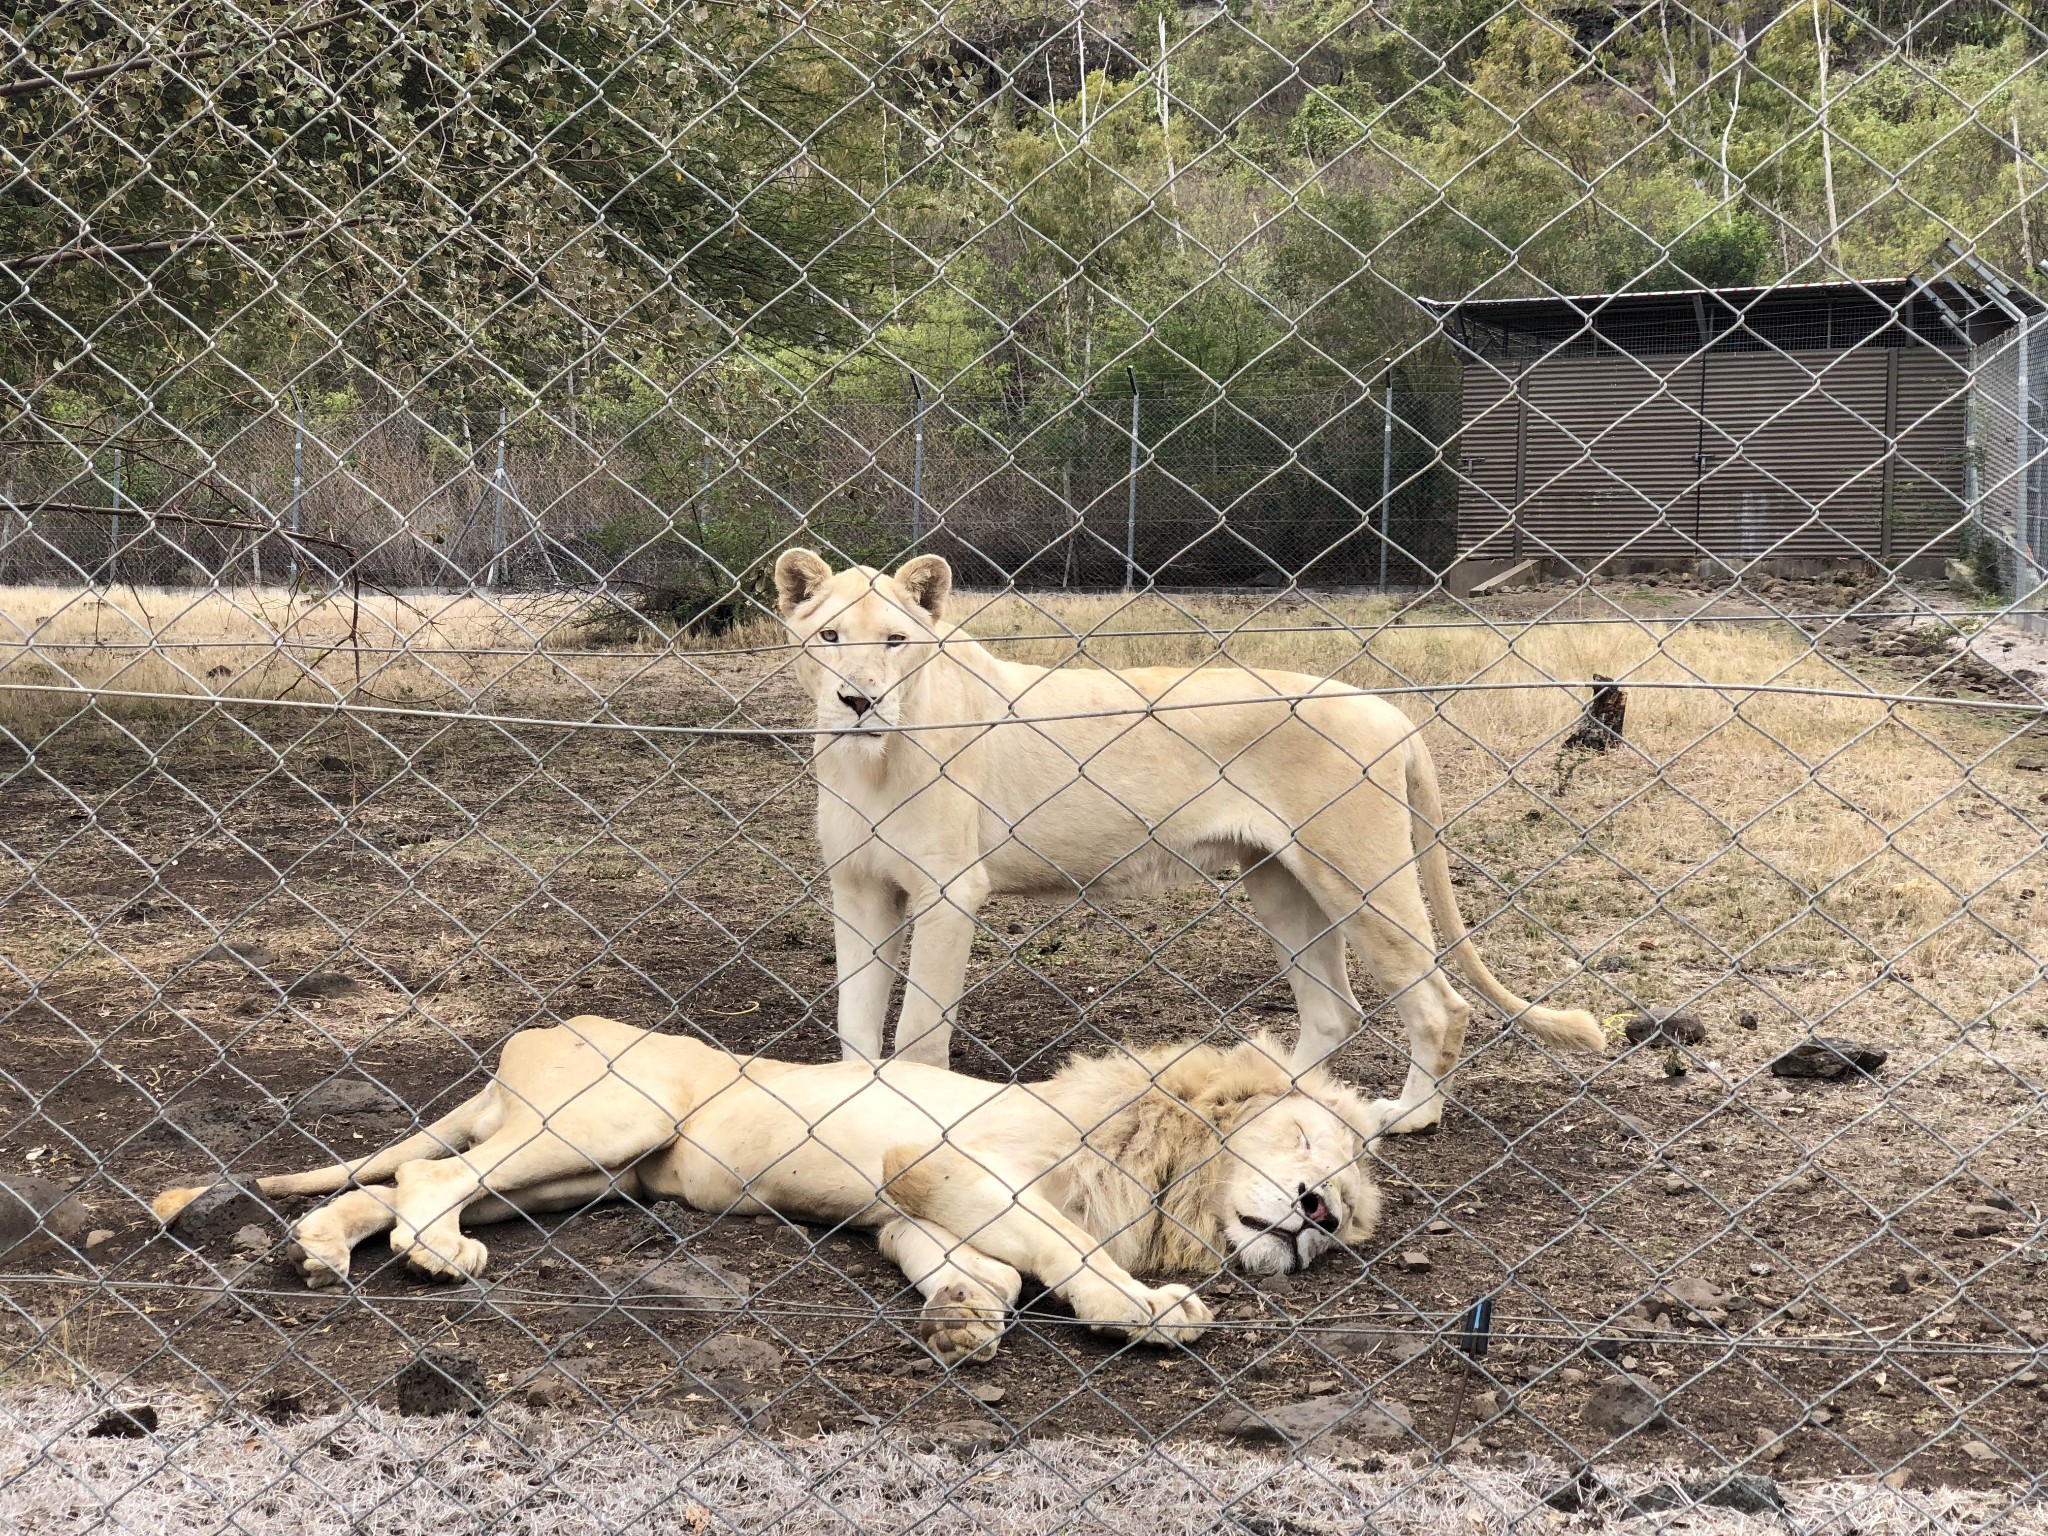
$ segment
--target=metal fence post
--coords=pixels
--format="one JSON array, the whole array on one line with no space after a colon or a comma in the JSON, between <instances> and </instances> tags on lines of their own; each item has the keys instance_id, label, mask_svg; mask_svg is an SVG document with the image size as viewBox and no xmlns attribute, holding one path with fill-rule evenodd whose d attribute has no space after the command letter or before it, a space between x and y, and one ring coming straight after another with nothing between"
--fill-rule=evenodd
<instances>
[{"instance_id":1,"label":"metal fence post","mask_svg":"<svg viewBox=\"0 0 2048 1536\"><path fill-rule=\"evenodd\" d=\"M1389 549L1391 538L1391 499L1392 437L1394 402L1394 375L1390 365L1387 375L1383 420L1382 485L1380 520L1381 541L1379 555L1378 589L1383 591L1387 588L1389 577Z\"/></svg>"},{"instance_id":2,"label":"metal fence post","mask_svg":"<svg viewBox=\"0 0 2048 1536\"><path fill-rule=\"evenodd\" d=\"M1140 448L1140 394L1133 366L1126 365L1131 398L1130 449L1128 481L1125 591L1133 590L1136 583L1136 564L1135 553L1137 522L1137 501Z\"/></svg>"},{"instance_id":3,"label":"metal fence post","mask_svg":"<svg viewBox=\"0 0 2048 1536\"><path fill-rule=\"evenodd\" d=\"M295 399L295 422L292 489L289 511L289 527L294 536L302 531L304 420L303 404ZM296 587L300 581L299 548L296 538L290 542L287 570L287 586Z\"/></svg>"},{"instance_id":4,"label":"metal fence post","mask_svg":"<svg viewBox=\"0 0 2048 1536\"><path fill-rule=\"evenodd\" d=\"M917 375L913 373L911 382L915 399L913 426L912 524L911 529L911 542L914 547L922 538L922 485L924 461L924 413L926 404Z\"/></svg>"},{"instance_id":5,"label":"metal fence post","mask_svg":"<svg viewBox=\"0 0 2048 1536\"><path fill-rule=\"evenodd\" d=\"M118 446L114 451L114 467L112 491L114 514L109 520L109 540L108 557L103 580L105 585L111 585L119 579L118 565L121 535L121 510L123 506L124 452Z\"/></svg>"},{"instance_id":6,"label":"metal fence post","mask_svg":"<svg viewBox=\"0 0 2048 1536\"><path fill-rule=\"evenodd\" d=\"M507 409L501 404L499 416L495 467L493 475L493 542L491 559L487 569L486 586L495 590L501 585L501 565L505 548L504 525L506 490L506 443Z\"/></svg>"}]
</instances>

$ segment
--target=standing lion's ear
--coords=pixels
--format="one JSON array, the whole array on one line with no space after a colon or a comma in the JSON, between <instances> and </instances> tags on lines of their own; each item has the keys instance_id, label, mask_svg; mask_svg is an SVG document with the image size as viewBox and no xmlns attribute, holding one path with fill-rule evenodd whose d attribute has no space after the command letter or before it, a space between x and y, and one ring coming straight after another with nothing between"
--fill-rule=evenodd
<instances>
[{"instance_id":1,"label":"standing lion's ear","mask_svg":"<svg viewBox=\"0 0 2048 1536\"><path fill-rule=\"evenodd\" d=\"M914 600L934 619L940 618L952 585L952 573L949 563L939 555L923 555L906 562L895 574L894 579L906 588Z\"/></svg>"},{"instance_id":2,"label":"standing lion's ear","mask_svg":"<svg viewBox=\"0 0 2048 1536\"><path fill-rule=\"evenodd\" d=\"M818 592L832 574L830 567L817 553L808 549L792 548L780 555L775 567L779 611L785 619Z\"/></svg>"}]
</instances>

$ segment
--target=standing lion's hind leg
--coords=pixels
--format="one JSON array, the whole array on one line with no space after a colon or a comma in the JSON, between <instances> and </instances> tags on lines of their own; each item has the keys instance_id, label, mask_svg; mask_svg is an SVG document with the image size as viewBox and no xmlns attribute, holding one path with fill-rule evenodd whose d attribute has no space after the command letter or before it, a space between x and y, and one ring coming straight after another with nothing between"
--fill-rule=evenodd
<instances>
[{"instance_id":1,"label":"standing lion's hind leg","mask_svg":"<svg viewBox=\"0 0 2048 1536\"><path fill-rule=\"evenodd\" d=\"M1429 914L1413 862L1400 864L1376 879L1366 877L1363 895L1356 884L1368 865L1367 848L1332 849L1324 858L1304 851L1291 855L1291 867L1324 910L1340 921L1377 985L1403 1021L1410 1063L1399 1100L1378 1100L1373 1107L1384 1115L1383 1135L1425 1130L1440 1123L1445 1103L1442 1085L1460 1058L1472 1009L1452 986L1437 957Z\"/></svg>"},{"instance_id":2,"label":"standing lion's hind leg","mask_svg":"<svg viewBox=\"0 0 2048 1536\"><path fill-rule=\"evenodd\" d=\"M995 1358L1008 1319L1021 1297L1022 1276L1015 1268L985 1255L954 1233L927 1220L897 1216L877 1232L878 1247L927 1300L915 1331L943 1364L981 1363Z\"/></svg>"}]
</instances>

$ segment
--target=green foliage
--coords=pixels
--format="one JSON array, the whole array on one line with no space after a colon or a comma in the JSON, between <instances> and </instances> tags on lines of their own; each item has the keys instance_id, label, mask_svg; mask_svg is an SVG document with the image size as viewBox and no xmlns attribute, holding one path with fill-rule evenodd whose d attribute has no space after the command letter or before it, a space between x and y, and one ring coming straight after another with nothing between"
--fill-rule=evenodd
<instances>
[{"instance_id":1,"label":"green foliage","mask_svg":"<svg viewBox=\"0 0 2048 1536\"><path fill-rule=\"evenodd\" d=\"M1771 236L1760 220L1743 212L1729 218L1700 226L1681 239L1671 250L1671 264L1686 282L1709 287L1737 287L1755 284L1766 270L1771 254Z\"/></svg>"},{"instance_id":2,"label":"green foliage","mask_svg":"<svg viewBox=\"0 0 2048 1536\"><path fill-rule=\"evenodd\" d=\"M1727 0L1610 12L1459 0L1283 0L1202 12L1155 0L1090 8L1085 60L1067 7L870 0L705 5L672 0L531 8L450 0L18 0L9 19L29 77L101 70L87 85L26 88L0 101L0 253L17 288L0 318L0 384L48 420L190 420L294 397L333 421L391 400L477 416L509 401L626 437L657 522L607 534L625 552L683 537L712 571L752 570L798 508L840 503L806 456L806 412L819 401L905 401L911 373L1016 442L1085 398L1118 394L1131 367L1147 394L1306 394L1369 379L1432 335L1424 298L1821 275L1897 276L1952 234L2009 274L2048 239L2048 206L2024 230L2016 208L2048 175L2014 168L2010 132L2037 158L2048 144L2048 79L2038 33L2016 9L1913 5L1866 21L1834 0L1760 13ZM1828 230L1824 141L1845 227ZM1824 138L1817 13L1829 45ZM1164 27L1171 91L1154 73ZM796 485L779 511L759 490Z\"/></svg>"}]
</instances>

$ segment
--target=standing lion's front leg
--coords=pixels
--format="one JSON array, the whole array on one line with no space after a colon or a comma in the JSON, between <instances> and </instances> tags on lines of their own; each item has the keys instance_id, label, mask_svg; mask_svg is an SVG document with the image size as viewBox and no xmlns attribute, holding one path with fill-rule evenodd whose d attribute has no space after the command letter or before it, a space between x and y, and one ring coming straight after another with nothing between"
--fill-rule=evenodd
<instances>
[{"instance_id":1,"label":"standing lion's front leg","mask_svg":"<svg viewBox=\"0 0 2048 1536\"><path fill-rule=\"evenodd\" d=\"M991 1157L966 1148L946 1146L893 1149L885 1160L884 1199L907 1217L970 1236L974 1250L1039 1279L1072 1307L1078 1320L1096 1329L1121 1333L1136 1342L1163 1345L1190 1343L1214 1319L1210 1309L1187 1285L1147 1286L1106 1256L1098 1240L1029 1187L1030 1180Z\"/></svg>"},{"instance_id":2,"label":"standing lion's front leg","mask_svg":"<svg viewBox=\"0 0 2048 1536\"><path fill-rule=\"evenodd\" d=\"M834 869L831 878L837 983L837 1027L844 1059L878 1061L883 1053L889 1001L905 940L905 897L873 870L855 868L848 862Z\"/></svg>"},{"instance_id":3,"label":"standing lion's front leg","mask_svg":"<svg viewBox=\"0 0 2048 1536\"><path fill-rule=\"evenodd\" d=\"M903 1059L941 1067L949 1064L950 1040L956 1010L964 989L967 965L980 910L989 895L991 881L978 863L941 885L918 894L903 1006L896 1030L894 1054Z\"/></svg>"}]
</instances>

